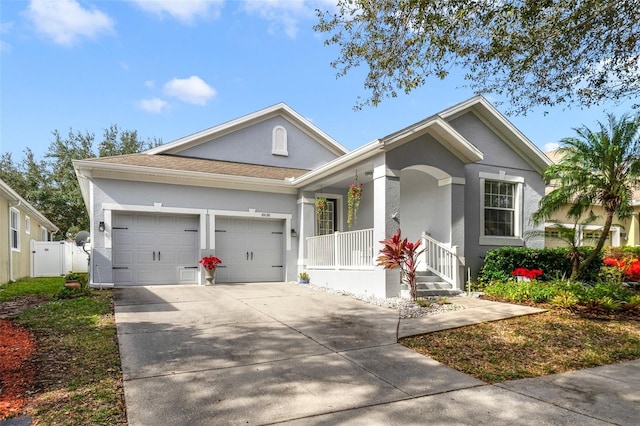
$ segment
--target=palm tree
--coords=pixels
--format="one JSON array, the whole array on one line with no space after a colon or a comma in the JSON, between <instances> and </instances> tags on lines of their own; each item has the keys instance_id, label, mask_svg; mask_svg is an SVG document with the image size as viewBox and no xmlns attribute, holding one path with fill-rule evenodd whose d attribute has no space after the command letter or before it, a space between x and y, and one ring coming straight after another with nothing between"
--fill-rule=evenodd
<instances>
[{"instance_id":1,"label":"palm tree","mask_svg":"<svg viewBox=\"0 0 640 426\"><path fill-rule=\"evenodd\" d=\"M542 197L538 211L534 213L533 220L538 224L560 209L569 206L568 216L576 221L595 204L601 204L604 210L605 223L595 248L588 256L581 260L578 269L573 271L570 280L574 280L598 256L604 245L616 214L620 219L628 218L633 212L632 203L633 192L640 182L640 139L638 132L640 125L640 116L624 115L619 119L609 113L607 125L598 121L599 131L593 131L584 126L575 130L578 136L561 139L561 147L558 151L562 158L559 162L548 167L544 174L545 181L555 186L554 190Z\"/></svg>"}]
</instances>

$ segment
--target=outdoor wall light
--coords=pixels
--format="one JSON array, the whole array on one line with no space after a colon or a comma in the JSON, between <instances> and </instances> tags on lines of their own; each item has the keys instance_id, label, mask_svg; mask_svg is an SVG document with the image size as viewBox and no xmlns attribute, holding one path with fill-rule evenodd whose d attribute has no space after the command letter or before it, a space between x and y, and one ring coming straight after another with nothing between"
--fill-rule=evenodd
<instances>
[{"instance_id":1,"label":"outdoor wall light","mask_svg":"<svg viewBox=\"0 0 640 426\"><path fill-rule=\"evenodd\" d=\"M99 224L99 230L100 232L104 232L105 230L105 223L104 221L100 221Z\"/></svg>"},{"instance_id":2,"label":"outdoor wall light","mask_svg":"<svg viewBox=\"0 0 640 426\"><path fill-rule=\"evenodd\" d=\"M295 229L291 229L291 237L295 237L294 238L298 236L298 235Z\"/></svg>"}]
</instances>

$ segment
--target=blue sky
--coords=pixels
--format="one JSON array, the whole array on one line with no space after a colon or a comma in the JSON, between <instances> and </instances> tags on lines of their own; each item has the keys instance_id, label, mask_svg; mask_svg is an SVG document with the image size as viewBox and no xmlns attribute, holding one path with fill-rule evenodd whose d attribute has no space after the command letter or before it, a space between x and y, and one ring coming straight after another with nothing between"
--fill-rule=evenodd
<instances>
[{"instance_id":1,"label":"blue sky","mask_svg":"<svg viewBox=\"0 0 640 426\"><path fill-rule=\"evenodd\" d=\"M125 130L137 130L142 139L159 138L168 142L283 101L346 147L352 149L402 128L472 96L458 73L444 81L434 80L410 94L387 100L377 107L353 111L358 97L369 96L363 87L365 67L339 79L329 63L338 57L338 48L323 46L325 35L314 33L312 26L318 21L313 10L333 8L332 0L183 0L123 0L101 1L69 0L1 0L0 5L0 152L12 152L15 160L21 159L23 150L29 146L39 158L44 155L52 139L51 132L56 129L65 134L70 130L94 133L99 141L104 129L114 124ZM508 117L520 130L543 150L563 137L575 135L572 129L583 124L595 127L596 120L604 120L605 110L620 114L629 110L629 103L620 106L606 105L589 109L538 109L525 116ZM509 105L499 105L498 109L505 112ZM501 100L488 95L490 101Z\"/></svg>"}]
</instances>

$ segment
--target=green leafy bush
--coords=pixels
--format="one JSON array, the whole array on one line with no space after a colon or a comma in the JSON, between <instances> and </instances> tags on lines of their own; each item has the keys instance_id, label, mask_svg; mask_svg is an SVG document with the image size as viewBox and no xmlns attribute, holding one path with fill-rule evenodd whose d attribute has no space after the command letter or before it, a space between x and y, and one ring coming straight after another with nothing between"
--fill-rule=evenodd
<instances>
[{"instance_id":1,"label":"green leafy bush","mask_svg":"<svg viewBox=\"0 0 640 426\"><path fill-rule=\"evenodd\" d=\"M512 278L511 273L515 268L541 269L545 272L539 279L545 281L560 279L571 276L571 262L566 258L571 248L536 249L517 247L505 247L488 251L485 255L484 264L478 276L478 281L483 287L494 281L503 281ZM579 281L592 282L597 282L602 262L602 254L600 254L579 277ZM588 247L581 247L580 250L585 257L593 250Z\"/></svg>"},{"instance_id":2,"label":"green leafy bush","mask_svg":"<svg viewBox=\"0 0 640 426\"><path fill-rule=\"evenodd\" d=\"M579 300L571 291L565 290L560 290L551 300L551 304L558 307L565 308L570 308L578 304Z\"/></svg>"},{"instance_id":3,"label":"green leafy bush","mask_svg":"<svg viewBox=\"0 0 640 426\"><path fill-rule=\"evenodd\" d=\"M621 284L614 282L589 285L563 280L557 280L546 282L535 280L529 282L525 281L515 281L511 279L503 281L495 281L486 287L485 294L492 297L513 302L533 301L539 303L549 302L556 306L569 308L579 304L590 307L598 307L610 311L620 310L624 305L628 310L640 305L640 295L638 295Z\"/></svg>"}]
</instances>

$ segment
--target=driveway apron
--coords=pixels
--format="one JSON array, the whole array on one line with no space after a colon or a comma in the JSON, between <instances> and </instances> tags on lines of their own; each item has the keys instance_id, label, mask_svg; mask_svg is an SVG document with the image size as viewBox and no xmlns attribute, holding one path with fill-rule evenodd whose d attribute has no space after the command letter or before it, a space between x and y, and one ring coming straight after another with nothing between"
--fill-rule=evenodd
<instances>
[{"instance_id":1,"label":"driveway apron","mask_svg":"<svg viewBox=\"0 0 640 426\"><path fill-rule=\"evenodd\" d=\"M129 425L187 424L193 425L230 424L269 424L352 410L483 385L483 383L396 344L397 313L392 310L367 304L347 297L314 290L298 285L282 283L253 283L209 286L156 286L116 290L116 321L123 369Z\"/></svg>"}]
</instances>

